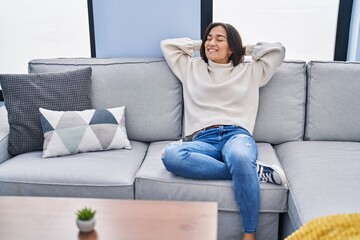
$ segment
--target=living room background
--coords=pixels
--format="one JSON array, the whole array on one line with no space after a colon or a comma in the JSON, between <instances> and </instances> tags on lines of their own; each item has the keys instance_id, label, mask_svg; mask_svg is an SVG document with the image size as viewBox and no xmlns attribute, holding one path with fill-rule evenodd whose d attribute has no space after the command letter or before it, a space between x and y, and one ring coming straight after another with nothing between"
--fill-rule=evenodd
<instances>
[{"instance_id":1,"label":"living room background","mask_svg":"<svg viewBox=\"0 0 360 240\"><path fill-rule=\"evenodd\" d=\"M2 0L0 10L0 73L27 73L27 65L28 61L35 58L82 57L91 57L91 37L88 7L92 2L96 43L97 57L152 56L161 56L158 41L163 38L185 36L199 39L205 23L212 21L223 21L231 23L238 28L244 39L244 43L258 41L282 41L287 47L287 59L316 60L334 60L334 52L337 35L344 37L343 45L348 45L345 50L346 60L355 61L360 61L360 37L359 33L360 25L360 0L347 1L343 0L295 1L277 0L256 2L243 0L233 0L221 1L217 0L177 1L152 1L150 6L146 0L138 0L130 2L123 0L119 1L111 0L104 1L92 0L73 1L69 0L58 1L36 0L31 1L21 0L16 1ZM339 6L344 3L351 9L350 13L345 11L341 16ZM347 21L349 26L339 28L345 31L340 34L336 32L341 21ZM124 37L120 34L124 28L131 32ZM143 34L146 36L142 38L136 34ZM116 50L122 47L124 52Z\"/></svg>"}]
</instances>

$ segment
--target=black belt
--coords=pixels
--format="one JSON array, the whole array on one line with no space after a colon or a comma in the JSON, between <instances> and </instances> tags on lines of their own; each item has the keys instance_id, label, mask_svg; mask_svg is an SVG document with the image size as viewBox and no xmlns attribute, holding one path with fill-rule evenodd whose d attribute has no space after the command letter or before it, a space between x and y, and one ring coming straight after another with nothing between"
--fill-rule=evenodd
<instances>
[{"instance_id":1,"label":"black belt","mask_svg":"<svg viewBox=\"0 0 360 240\"><path fill-rule=\"evenodd\" d=\"M214 124L216 125L212 125L207 127L200 130L198 131L206 130L214 128L219 128L221 126L228 126L230 125L226 125Z\"/></svg>"},{"instance_id":2,"label":"black belt","mask_svg":"<svg viewBox=\"0 0 360 240\"><path fill-rule=\"evenodd\" d=\"M232 126L230 125L226 125L218 124L214 124L216 125L212 125L199 130L195 132L191 135L189 137L191 138L196 134L201 131L202 131L214 128L219 128L221 126Z\"/></svg>"}]
</instances>

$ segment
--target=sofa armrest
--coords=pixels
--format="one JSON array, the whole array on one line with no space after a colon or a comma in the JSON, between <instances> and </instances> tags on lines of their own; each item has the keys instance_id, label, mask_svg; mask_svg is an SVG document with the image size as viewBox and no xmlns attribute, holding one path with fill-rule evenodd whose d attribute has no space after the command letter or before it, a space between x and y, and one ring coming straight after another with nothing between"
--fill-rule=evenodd
<instances>
[{"instance_id":1,"label":"sofa armrest","mask_svg":"<svg viewBox=\"0 0 360 240\"><path fill-rule=\"evenodd\" d=\"M8 144L9 126L8 121L7 112L5 107L0 107L0 164L11 157L8 152Z\"/></svg>"}]
</instances>

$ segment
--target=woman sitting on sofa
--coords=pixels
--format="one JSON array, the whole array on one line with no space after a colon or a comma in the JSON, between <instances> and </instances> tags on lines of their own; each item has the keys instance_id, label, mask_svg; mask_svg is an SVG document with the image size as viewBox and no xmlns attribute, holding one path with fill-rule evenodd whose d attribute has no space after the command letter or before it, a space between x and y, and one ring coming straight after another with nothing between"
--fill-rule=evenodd
<instances>
[{"instance_id":1,"label":"woman sitting on sofa","mask_svg":"<svg viewBox=\"0 0 360 240\"><path fill-rule=\"evenodd\" d=\"M202 41L186 38L162 40L161 45L162 51L167 62L174 74L178 77L182 84L185 110L185 142L180 141L170 144L164 149L162 160L167 170L179 176L198 179L224 179L233 180L234 194L241 213L244 234L243 239L255 239L255 233L257 229L260 204L260 181L278 184L285 184L285 175L279 167L265 165L257 161L258 153L257 146L252 136L257 113L259 98L259 88L267 84L273 74L283 61L285 54L285 48L279 43L266 43L262 42L244 47L239 33L232 25L223 23L212 23L208 27ZM251 55L253 61L244 64L244 55ZM200 51L201 58L193 56L195 51Z\"/></svg>"}]
</instances>

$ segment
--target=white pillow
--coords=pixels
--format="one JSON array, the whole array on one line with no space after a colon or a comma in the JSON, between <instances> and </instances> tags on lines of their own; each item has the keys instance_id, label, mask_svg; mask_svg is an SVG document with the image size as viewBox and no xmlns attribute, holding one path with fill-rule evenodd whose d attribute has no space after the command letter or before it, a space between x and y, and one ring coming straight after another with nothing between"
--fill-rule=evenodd
<instances>
[{"instance_id":1,"label":"white pillow","mask_svg":"<svg viewBox=\"0 0 360 240\"><path fill-rule=\"evenodd\" d=\"M100 151L114 149L131 149L130 141L128 139L125 126L125 107L105 109L95 109L80 111L55 111L39 108L41 123L44 135L43 154L43 158L76 154L81 152Z\"/></svg>"}]
</instances>

